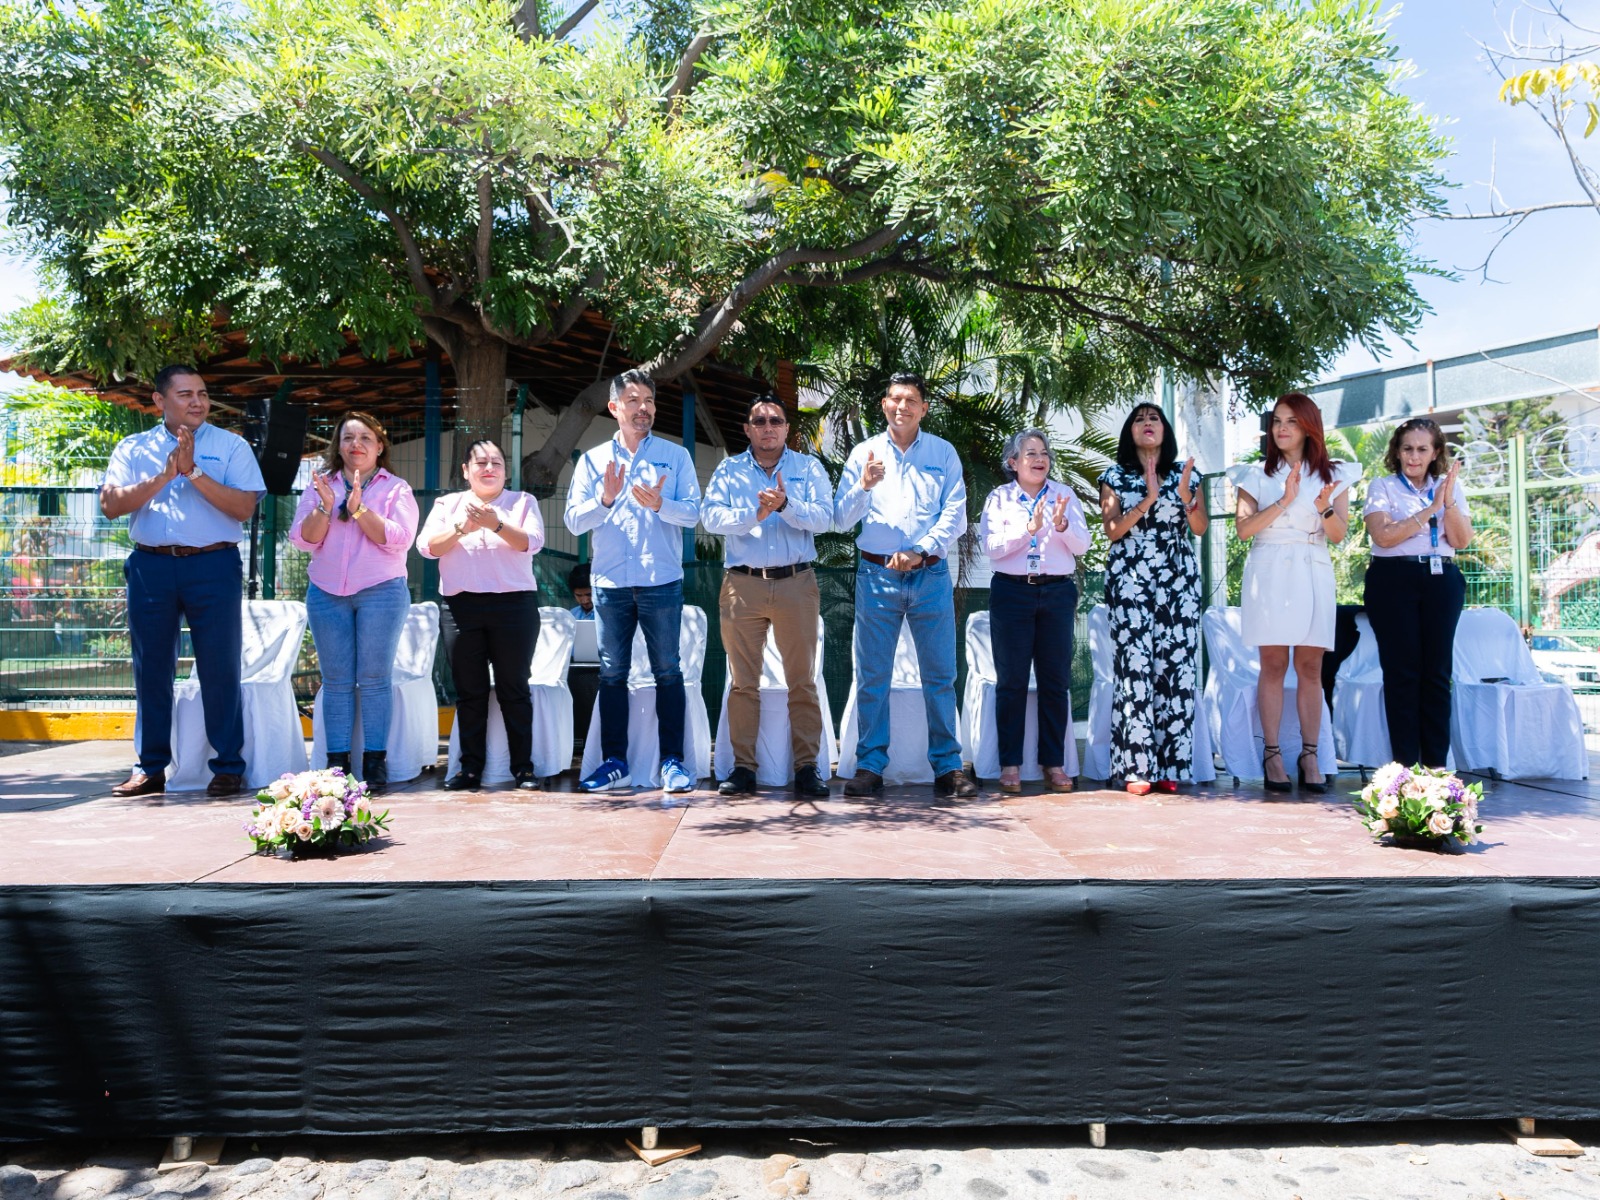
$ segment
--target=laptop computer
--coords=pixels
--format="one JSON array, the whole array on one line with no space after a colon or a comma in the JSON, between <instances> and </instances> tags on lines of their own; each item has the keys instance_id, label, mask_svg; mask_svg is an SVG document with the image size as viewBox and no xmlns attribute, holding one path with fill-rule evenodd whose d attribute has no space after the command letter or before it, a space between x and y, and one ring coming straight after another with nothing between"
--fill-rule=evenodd
<instances>
[{"instance_id":1,"label":"laptop computer","mask_svg":"<svg viewBox=\"0 0 1600 1200\"><path fill-rule=\"evenodd\" d=\"M572 662L582 664L599 664L597 632L599 622L592 620L581 620L576 623L576 633L573 647Z\"/></svg>"}]
</instances>

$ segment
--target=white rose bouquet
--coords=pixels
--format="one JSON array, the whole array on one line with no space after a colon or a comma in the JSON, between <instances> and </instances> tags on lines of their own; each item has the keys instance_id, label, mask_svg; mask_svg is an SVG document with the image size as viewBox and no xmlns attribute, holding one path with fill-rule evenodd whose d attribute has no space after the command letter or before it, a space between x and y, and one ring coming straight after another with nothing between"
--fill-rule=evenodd
<instances>
[{"instance_id":1,"label":"white rose bouquet","mask_svg":"<svg viewBox=\"0 0 1600 1200\"><path fill-rule=\"evenodd\" d=\"M258 854L283 848L296 857L311 853L333 853L345 848L355 848L388 828L389 812L374 813L365 782L345 774L341 768L282 775L257 794L256 807L245 827Z\"/></svg>"},{"instance_id":2,"label":"white rose bouquet","mask_svg":"<svg viewBox=\"0 0 1600 1200\"><path fill-rule=\"evenodd\" d=\"M1482 796L1482 783L1467 785L1446 770L1391 763L1379 769L1354 802L1364 824L1377 837L1389 834L1396 840L1418 840L1440 846L1451 840L1461 844L1471 844L1484 827L1478 823L1478 811Z\"/></svg>"}]
</instances>

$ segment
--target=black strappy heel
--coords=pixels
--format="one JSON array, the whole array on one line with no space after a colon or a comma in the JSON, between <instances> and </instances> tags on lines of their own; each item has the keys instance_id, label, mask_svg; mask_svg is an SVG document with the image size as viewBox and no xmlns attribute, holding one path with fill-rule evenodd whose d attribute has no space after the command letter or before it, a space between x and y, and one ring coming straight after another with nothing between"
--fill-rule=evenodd
<instances>
[{"instance_id":1,"label":"black strappy heel","mask_svg":"<svg viewBox=\"0 0 1600 1200\"><path fill-rule=\"evenodd\" d=\"M1322 781L1312 782L1307 780L1303 767L1303 759L1310 754L1315 762L1319 748L1315 744L1302 743L1302 750L1297 757L1298 782L1301 789L1316 794L1326 794L1330 788L1326 776Z\"/></svg>"},{"instance_id":2,"label":"black strappy heel","mask_svg":"<svg viewBox=\"0 0 1600 1200\"><path fill-rule=\"evenodd\" d=\"M1271 779L1267 774L1266 765L1269 760L1276 757L1282 767L1283 763L1280 747L1276 745L1264 744L1264 750L1262 764L1263 779L1266 790L1273 792L1290 792L1292 784L1286 779L1281 781Z\"/></svg>"}]
</instances>

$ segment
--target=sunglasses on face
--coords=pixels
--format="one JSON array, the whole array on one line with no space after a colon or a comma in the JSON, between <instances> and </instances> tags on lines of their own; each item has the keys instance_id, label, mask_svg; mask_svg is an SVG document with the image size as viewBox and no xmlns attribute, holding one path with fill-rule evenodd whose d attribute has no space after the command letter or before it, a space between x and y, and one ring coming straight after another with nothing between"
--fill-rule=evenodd
<instances>
[{"instance_id":1,"label":"sunglasses on face","mask_svg":"<svg viewBox=\"0 0 1600 1200\"><path fill-rule=\"evenodd\" d=\"M747 423L751 428L774 427L780 427L787 424L787 419L782 417L770 417L758 416L747 419Z\"/></svg>"}]
</instances>

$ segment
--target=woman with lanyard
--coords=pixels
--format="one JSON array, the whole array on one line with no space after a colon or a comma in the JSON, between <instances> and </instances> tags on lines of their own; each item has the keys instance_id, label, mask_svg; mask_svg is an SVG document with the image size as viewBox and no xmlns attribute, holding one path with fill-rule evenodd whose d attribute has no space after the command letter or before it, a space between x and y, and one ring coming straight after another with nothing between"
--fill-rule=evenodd
<instances>
[{"instance_id":1,"label":"woman with lanyard","mask_svg":"<svg viewBox=\"0 0 1600 1200\"><path fill-rule=\"evenodd\" d=\"M1203 479L1191 458L1179 465L1176 435L1159 407L1143 403L1132 410L1119 435L1116 462L1099 480L1102 523L1110 543L1105 589L1113 654L1110 779L1124 781L1128 793L1175 792L1192 770L1194 717L1201 611L1201 573L1192 538L1205 533L1209 522L1203 504Z\"/></svg>"},{"instance_id":2,"label":"woman with lanyard","mask_svg":"<svg viewBox=\"0 0 1600 1200\"><path fill-rule=\"evenodd\" d=\"M468 446L460 469L469 489L439 496L415 543L421 556L440 562L440 593L446 602L440 629L458 694L456 717L460 733L460 769L442 784L446 790L475 790L481 785L486 753L489 696L492 688L502 713L513 778L519 789L536 789L540 783L533 763L533 713L529 677L540 629L537 587L530 560L544 545L544 530L537 502L530 493L508 489L505 455L493 439L481 439Z\"/></svg>"},{"instance_id":3,"label":"woman with lanyard","mask_svg":"<svg viewBox=\"0 0 1600 1200\"><path fill-rule=\"evenodd\" d=\"M1474 533L1465 499L1440 426L1428 417L1405 420L1392 434L1384 461L1389 475L1371 483L1362 515L1373 547L1365 584L1365 608L1376 639L1383 676L1384 700L1393 760L1442 768L1449 752L1453 639L1466 594L1463 577L1453 561L1456 552L1468 545Z\"/></svg>"},{"instance_id":4,"label":"woman with lanyard","mask_svg":"<svg viewBox=\"0 0 1600 1200\"><path fill-rule=\"evenodd\" d=\"M328 765L349 771L356 688L360 688L364 750L362 776L371 790L380 791L387 785L386 749L392 702L391 673L410 605L406 559L417 527L418 509L409 484L389 471L390 442L381 424L369 414L351 411L338 421L324 462L326 473L316 473L302 496L289 535L290 542L311 555L305 604L323 681L323 709Z\"/></svg>"},{"instance_id":5,"label":"woman with lanyard","mask_svg":"<svg viewBox=\"0 0 1600 1200\"><path fill-rule=\"evenodd\" d=\"M1066 737L1071 735L1071 669L1077 599L1075 579L1076 557L1089 549L1089 534L1080 502L1068 487L1048 480L1053 459L1046 433L1034 427L1009 437L1003 452L1003 474L1011 481L990 493L979 524L979 539L993 566L990 604L992 649L996 673L996 721L1001 769L999 785L1003 792L1019 793L1030 671L1037 679L1037 755L1051 792L1070 792L1074 784L1064 767Z\"/></svg>"},{"instance_id":6,"label":"woman with lanyard","mask_svg":"<svg viewBox=\"0 0 1600 1200\"><path fill-rule=\"evenodd\" d=\"M1300 392L1280 396L1273 409L1264 461L1231 467L1227 473L1237 489L1235 532L1240 539L1252 541L1241 585L1242 634L1245 644L1260 649L1257 706L1263 738L1263 778L1267 791L1288 792L1291 786L1278 741L1291 658L1296 680L1301 746L1296 759L1299 785L1308 792L1327 793L1328 784L1319 767L1318 752L1324 697L1321 680L1322 658L1335 645L1335 580L1328 543L1341 541L1348 531L1348 487L1362 476L1360 464L1333 462L1327 452L1321 416L1313 401Z\"/></svg>"}]
</instances>

